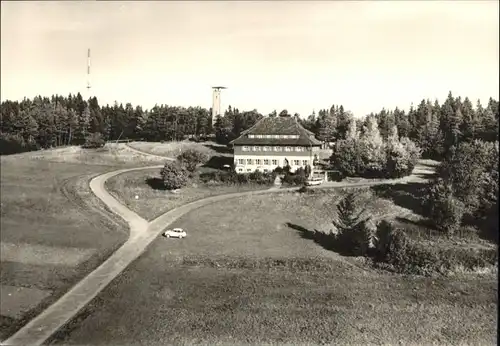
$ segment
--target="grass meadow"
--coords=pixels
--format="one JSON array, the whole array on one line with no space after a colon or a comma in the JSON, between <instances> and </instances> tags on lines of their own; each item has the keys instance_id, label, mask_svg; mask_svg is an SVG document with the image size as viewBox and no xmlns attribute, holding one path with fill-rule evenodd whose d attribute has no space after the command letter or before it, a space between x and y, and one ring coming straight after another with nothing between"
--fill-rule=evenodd
<instances>
[{"instance_id":1,"label":"grass meadow","mask_svg":"<svg viewBox=\"0 0 500 346\"><path fill-rule=\"evenodd\" d=\"M189 236L183 240L158 238L143 255L97 297L78 317L50 341L55 344L106 344L111 340L117 344L143 344L147 345L184 344L238 345L243 344L333 344L348 345L371 344L403 344L407 345L440 344L494 344L496 336L497 277L495 273L458 275L451 277L431 277L405 276L374 269L359 259L345 257L323 248L303 235L305 229L330 230L336 202L345 194L344 190L326 190L312 194L284 193L241 197L202 207L178 219L172 226L185 228ZM388 199L376 199L365 193L367 213L373 216L394 212L395 205Z\"/></svg>"},{"instance_id":2,"label":"grass meadow","mask_svg":"<svg viewBox=\"0 0 500 346\"><path fill-rule=\"evenodd\" d=\"M68 289L104 260L127 239L128 227L119 219L105 210L104 205L91 193L88 183L92 176L115 168L111 166L93 165L78 163L67 163L31 158L34 153L1 157L1 269L0 280L2 287L2 299L0 318L0 337L4 339L58 298Z\"/></svg>"}]
</instances>

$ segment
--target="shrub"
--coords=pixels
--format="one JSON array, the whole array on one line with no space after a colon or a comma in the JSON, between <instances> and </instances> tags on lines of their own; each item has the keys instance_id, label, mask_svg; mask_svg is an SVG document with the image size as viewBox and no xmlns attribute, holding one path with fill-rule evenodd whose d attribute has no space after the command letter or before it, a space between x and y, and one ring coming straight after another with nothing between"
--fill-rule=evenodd
<instances>
[{"instance_id":1,"label":"shrub","mask_svg":"<svg viewBox=\"0 0 500 346\"><path fill-rule=\"evenodd\" d=\"M245 184L252 183L260 185L265 185L274 183L275 175L274 173L265 173L257 171L247 174L238 174L233 171L216 171L214 172L204 173L200 175L201 180L206 183L210 181L227 184Z\"/></svg>"},{"instance_id":2,"label":"shrub","mask_svg":"<svg viewBox=\"0 0 500 346\"><path fill-rule=\"evenodd\" d=\"M264 173L257 170L249 174L249 180L254 181L258 181L262 180Z\"/></svg>"},{"instance_id":3,"label":"shrub","mask_svg":"<svg viewBox=\"0 0 500 346\"><path fill-rule=\"evenodd\" d=\"M495 249L476 249L450 248L448 249L441 250L440 255L443 268L449 270L453 270L459 267L463 267L469 270L473 270L477 268L482 268L498 263L498 251Z\"/></svg>"},{"instance_id":4,"label":"shrub","mask_svg":"<svg viewBox=\"0 0 500 346\"><path fill-rule=\"evenodd\" d=\"M392 140L387 143L386 148L387 157L386 168L386 176L389 178L400 178L411 174L418 161L420 154L418 147L412 141L407 138L403 138L400 140Z\"/></svg>"},{"instance_id":5,"label":"shrub","mask_svg":"<svg viewBox=\"0 0 500 346\"><path fill-rule=\"evenodd\" d=\"M349 230L344 229L338 233L335 239L336 247L337 249L346 254L354 256L366 256L368 252L373 236L373 232L368 226L366 220L362 220L351 229Z\"/></svg>"},{"instance_id":6,"label":"shrub","mask_svg":"<svg viewBox=\"0 0 500 346\"><path fill-rule=\"evenodd\" d=\"M100 148L104 146L106 141L102 138L102 134L98 132L96 132L86 137L85 142L82 146L84 148Z\"/></svg>"},{"instance_id":7,"label":"shrub","mask_svg":"<svg viewBox=\"0 0 500 346\"><path fill-rule=\"evenodd\" d=\"M160 173L165 187L170 190L178 189L186 185L188 180L188 173L186 169L177 162L167 161L162 169Z\"/></svg>"},{"instance_id":8,"label":"shrub","mask_svg":"<svg viewBox=\"0 0 500 346\"><path fill-rule=\"evenodd\" d=\"M307 175L305 170L303 169L305 168L299 167L301 168L297 169L294 175L295 177L294 176L295 185L304 185L307 179Z\"/></svg>"},{"instance_id":9,"label":"shrub","mask_svg":"<svg viewBox=\"0 0 500 346\"><path fill-rule=\"evenodd\" d=\"M453 194L452 186L448 183L441 179L437 179L428 189L427 197L424 200L424 209L434 224L436 228L450 235L454 234L460 226L465 210L465 204L456 198Z\"/></svg>"},{"instance_id":10,"label":"shrub","mask_svg":"<svg viewBox=\"0 0 500 346\"><path fill-rule=\"evenodd\" d=\"M309 191L311 189L307 188L305 185L301 187L298 191L300 193L305 193Z\"/></svg>"},{"instance_id":11,"label":"shrub","mask_svg":"<svg viewBox=\"0 0 500 346\"><path fill-rule=\"evenodd\" d=\"M427 275L441 269L441 264L438 254L434 248L426 248L411 241L403 230L391 228L390 231L386 225L381 225L380 232L384 232L384 246L378 243L379 249L383 251L377 254L380 256L376 259L385 262L391 265L396 271L409 274L422 274Z\"/></svg>"},{"instance_id":12,"label":"shrub","mask_svg":"<svg viewBox=\"0 0 500 346\"><path fill-rule=\"evenodd\" d=\"M274 173L278 174L282 174L283 172L283 168L279 166L274 169Z\"/></svg>"},{"instance_id":13,"label":"shrub","mask_svg":"<svg viewBox=\"0 0 500 346\"><path fill-rule=\"evenodd\" d=\"M458 231L460 237L462 238L473 239L478 237L479 231L476 227L469 225L463 225L465 226L461 226Z\"/></svg>"},{"instance_id":14,"label":"shrub","mask_svg":"<svg viewBox=\"0 0 500 346\"><path fill-rule=\"evenodd\" d=\"M179 156L178 154L177 160L190 172L194 172L196 168L199 164L206 163L208 159L208 157L206 154L194 149L190 149L183 151Z\"/></svg>"},{"instance_id":15,"label":"shrub","mask_svg":"<svg viewBox=\"0 0 500 346\"><path fill-rule=\"evenodd\" d=\"M303 172L289 173L285 173L284 177L282 179L282 183L293 186L297 186L304 185L307 179L304 172L302 171Z\"/></svg>"},{"instance_id":16,"label":"shrub","mask_svg":"<svg viewBox=\"0 0 500 346\"><path fill-rule=\"evenodd\" d=\"M239 184L245 184L249 182L249 178L247 174L238 174L237 176L237 180Z\"/></svg>"},{"instance_id":17,"label":"shrub","mask_svg":"<svg viewBox=\"0 0 500 346\"><path fill-rule=\"evenodd\" d=\"M310 165L306 165L304 171L306 178L310 176L312 171L312 169Z\"/></svg>"},{"instance_id":18,"label":"shrub","mask_svg":"<svg viewBox=\"0 0 500 346\"><path fill-rule=\"evenodd\" d=\"M233 171L225 171L227 172L222 172L218 174L218 177L221 182L227 184L234 184L238 183L238 178L237 174Z\"/></svg>"},{"instance_id":19,"label":"shrub","mask_svg":"<svg viewBox=\"0 0 500 346\"><path fill-rule=\"evenodd\" d=\"M395 230L394 225L386 220L383 220L377 224L374 240L375 254L375 258L380 261L385 261L387 260L386 256L388 255L390 242L391 241L391 237Z\"/></svg>"},{"instance_id":20,"label":"shrub","mask_svg":"<svg viewBox=\"0 0 500 346\"><path fill-rule=\"evenodd\" d=\"M288 161L286 161L286 163L282 169L282 173L285 174L291 173L290 172L291 168L289 164L288 165Z\"/></svg>"},{"instance_id":21,"label":"shrub","mask_svg":"<svg viewBox=\"0 0 500 346\"><path fill-rule=\"evenodd\" d=\"M27 141L19 134L0 133L0 155L7 155L36 150L39 149L35 141Z\"/></svg>"},{"instance_id":22,"label":"shrub","mask_svg":"<svg viewBox=\"0 0 500 346\"><path fill-rule=\"evenodd\" d=\"M394 228L390 223L383 221L377 225L377 233L375 242L376 250L375 261L390 264L397 271L402 273L428 275L435 273L444 273L444 271L454 270L461 267L471 270L477 268L481 268L498 263L498 251L495 249L485 249L449 248L445 249L427 244L420 243L411 240L403 230Z\"/></svg>"}]
</instances>

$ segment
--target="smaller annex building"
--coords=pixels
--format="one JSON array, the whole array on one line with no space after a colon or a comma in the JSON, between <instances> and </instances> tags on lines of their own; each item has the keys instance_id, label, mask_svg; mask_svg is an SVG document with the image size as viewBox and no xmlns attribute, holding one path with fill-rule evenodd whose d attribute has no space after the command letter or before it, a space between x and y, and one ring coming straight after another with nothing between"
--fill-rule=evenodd
<instances>
[{"instance_id":1,"label":"smaller annex building","mask_svg":"<svg viewBox=\"0 0 500 346\"><path fill-rule=\"evenodd\" d=\"M284 167L289 165L292 172L301 167L305 168L308 165L313 166L313 161L323 143L317 140L312 132L307 130L299 124L295 117L264 117L253 126L244 132L237 138L231 142L234 150L234 165L237 173L250 173L258 170L262 172L271 172L277 167Z\"/></svg>"}]
</instances>

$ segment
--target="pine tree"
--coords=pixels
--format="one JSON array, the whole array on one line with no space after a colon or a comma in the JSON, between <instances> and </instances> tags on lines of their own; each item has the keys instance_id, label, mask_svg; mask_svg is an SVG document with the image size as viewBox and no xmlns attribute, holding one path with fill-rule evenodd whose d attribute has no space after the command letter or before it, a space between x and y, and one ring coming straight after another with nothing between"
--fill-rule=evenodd
<instances>
[{"instance_id":1,"label":"pine tree","mask_svg":"<svg viewBox=\"0 0 500 346\"><path fill-rule=\"evenodd\" d=\"M359 256L366 255L368 251L369 245L372 239L371 231L368 229L367 224L369 218L362 218L361 216L365 211L364 209L360 210L358 206L358 198L356 193L352 192L344 197L337 206L337 218L332 221L337 230L336 241L336 247L341 251L351 255Z\"/></svg>"},{"instance_id":2,"label":"pine tree","mask_svg":"<svg viewBox=\"0 0 500 346\"><path fill-rule=\"evenodd\" d=\"M469 99L466 97L462 104L462 121L459 127L461 134L462 132L464 140L471 140L475 138L476 134L476 128L477 126L475 122L475 116L473 106Z\"/></svg>"},{"instance_id":3,"label":"pine tree","mask_svg":"<svg viewBox=\"0 0 500 346\"><path fill-rule=\"evenodd\" d=\"M388 111L384 109L382 109L376 116L378 124L378 125L382 138L387 139L389 135L389 133L395 124L395 120L394 113Z\"/></svg>"},{"instance_id":4,"label":"pine tree","mask_svg":"<svg viewBox=\"0 0 500 346\"><path fill-rule=\"evenodd\" d=\"M340 139L345 139L351 122L351 119L353 119L353 115L349 112L344 110L344 106L340 105L337 112L337 124L336 128L337 136L337 140Z\"/></svg>"},{"instance_id":5,"label":"pine tree","mask_svg":"<svg viewBox=\"0 0 500 346\"><path fill-rule=\"evenodd\" d=\"M443 147L445 155L449 155L449 151L452 146L456 146L461 138L460 128L459 128L462 121L462 116L460 108L457 108L457 102L453 97L450 91L446 100L441 108L441 116L440 127L443 134Z\"/></svg>"},{"instance_id":6,"label":"pine tree","mask_svg":"<svg viewBox=\"0 0 500 346\"><path fill-rule=\"evenodd\" d=\"M283 110L279 113L279 117L289 117L291 116L285 108L284 110Z\"/></svg>"},{"instance_id":7,"label":"pine tree","mask_svg":"<svg viewBox=\"0 0 500 346\"><path fill-rule=\"evenodd\" d=\"M404 110L400 110L396 107L394 111L395 125L397 126L398 132L400 137L408 137L410 132L410 127L408 118Z\"/></svg>"},{"instance_id":8,"label":"pine tree","mask_svg":"<svg viewBox=\"0 0 500 346\"><path fill-rule=\"evenodd\" d=\"M335 114L331 108L330 112L324 110L320 110L317 125L318 123L318 139L324 142L331 142L335 141L337 136L336 132L336 119Z\"/></svg>"}]
</instances>

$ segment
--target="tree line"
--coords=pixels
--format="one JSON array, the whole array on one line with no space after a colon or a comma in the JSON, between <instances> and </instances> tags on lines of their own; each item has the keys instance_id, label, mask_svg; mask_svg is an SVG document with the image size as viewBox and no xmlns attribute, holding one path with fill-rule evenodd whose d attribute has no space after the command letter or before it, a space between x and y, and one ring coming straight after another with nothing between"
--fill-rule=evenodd
<instances>
[{"instance_id":1,"label":"tree line","mask_svg":"<svg viewBox=\"0 0 500 346\"><path fill-rule=\"evenodd\" d=\"M0 141L2 154L68 145L81 145L90 134L100 133L104 140L130 139L134 140L159 141L181 140L187 136L202 137L214 135L219 143L227 143L238 136L264 116L256 110L244 111L229 106L222 116L218 116L212 127L211 109L199 107L180 107L165 105L156 105L148 110L130 103L100 106L96 96L85 101L79 92L77 95L26 98L21 101L4 101L1 105ZM424 157L439 159L454 145L464 140L468 141L477 139L485 141L498 141L498 101L490 98L485 108L478 100L474 108L469 98L453 97L451 92L442 104L423 99L417 107L411 106L408 112L399 109L389 110L383 109L377 113L372 113L363 118L354 118L353 114L341 105L334 105L328 109L323 109L303 119L296 113L292 115L286 109L280 112L274 111L266 116L273 117L294 116L321 141L330 142L346 139L351 124L356 123L358 129L364 128L369 117L375 117L382 136L386 140L395 126L400 137L407 137L416 143L422 150Z\"/></svg>"},{"instance_id":2,"label":"tree line","mask_svg":"<svg viewBox=\"0 0 500 346\"><path fill-rule=\"evenodd\" d=\"M421 148L423 158L440 159L453 147L464 141L480 140L489 142L498 141L499 115L499 108L498 101L490 98L485 108L478 99L475 108L469 98L454 97L450 91L445 101L441 105L438 101L422 100L417 107L412 104L408 112L396 108L392 110L383 109L377 113L371 113L365 117L355 119L351 113L344 110L343 106L333 106L329 109L320 110L316 116L315 112L302 122L305 127L315 133L318 139L329 142L334 142L345 139L349 131L349 126L354 121L357 125L357 129L361 130L366 127L369 118L376 118L380 132L384 140L388 139L393 128L396 127L399 137L406 137L414 142Z\"/></svg>"}]
</instances>

